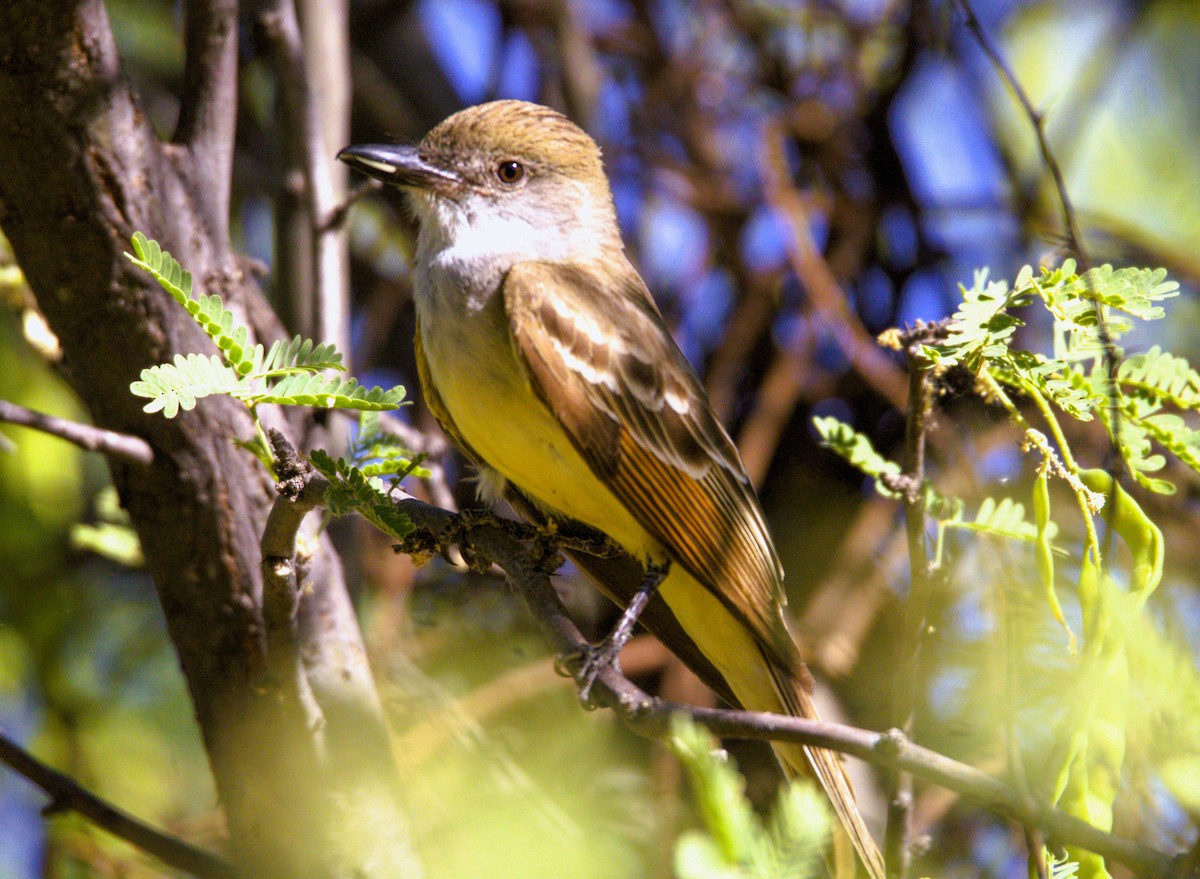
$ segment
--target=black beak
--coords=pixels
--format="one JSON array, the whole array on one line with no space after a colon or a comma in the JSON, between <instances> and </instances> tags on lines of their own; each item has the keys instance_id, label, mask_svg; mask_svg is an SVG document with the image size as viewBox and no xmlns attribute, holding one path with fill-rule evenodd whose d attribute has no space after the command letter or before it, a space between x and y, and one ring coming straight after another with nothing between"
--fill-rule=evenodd
<instances>
[{"instance_id":1,"label":"black beak","mask_svg":"<svg viewBox=\"0 0 1200 879\"><path fill-rule=\"evenodd\" d=\"M416 147L384 144L349 145L338 153L337 158L357 170L391 185L433 190L444 189L456 186L460 183L458 176L420 157Z\"/></svg>"}]
</instances>

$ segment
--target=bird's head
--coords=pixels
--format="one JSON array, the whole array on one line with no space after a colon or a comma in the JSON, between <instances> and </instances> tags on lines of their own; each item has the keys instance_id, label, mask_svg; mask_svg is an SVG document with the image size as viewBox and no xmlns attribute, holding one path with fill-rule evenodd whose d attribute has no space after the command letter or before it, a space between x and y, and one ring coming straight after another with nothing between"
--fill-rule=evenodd
<instances>
[{"instance_id":1,"label":"bird's head","mask_svg":"<svg viewBox=\"0 0 1200 879\"><path fill-rule=\"evenodd\" d=\"M423 246L435 249L460 242L464 236L485 236L500 251L515 250L524 258L560 261L598 256L609 247L621 248L611 193L597 144L581 129L556 110L523 101L503 100L466 108L442 121L416 146L371 144L346 147L337 157L352 167L405 191L420 223Z\"/></svg>"}]
</instances>

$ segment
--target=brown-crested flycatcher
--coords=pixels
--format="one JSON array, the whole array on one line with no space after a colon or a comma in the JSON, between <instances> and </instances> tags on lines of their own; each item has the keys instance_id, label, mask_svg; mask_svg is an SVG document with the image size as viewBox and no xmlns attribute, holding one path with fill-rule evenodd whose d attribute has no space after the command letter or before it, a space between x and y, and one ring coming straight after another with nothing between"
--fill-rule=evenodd
<instances>
[{"instance_id":1,"label":"brown-crested flycatcher","mask_svg":"<svg viewBox=\"0 0 1200 879\"><path fill-rule=\"evenodd\" d=\"M347 147L338 157L357 169L405 191L420 223L413 276L417 318L416 353L424 396L447 435L480 469L480 494L491 503L507 497L531 515L580 522L602 532L652 572L666 572L644 621L718 690L746 709L816 718L809 675L783 620L782 570L757 499L735 447L719 422L695 373L676 345L644 283L624 253L609 185L596 142L559 112L520 101L500 101L465 109L436 126L417 146L365 145ZM777 743L774 748L789 775L816 775L871 876L883 877L882 860L863 822L838 756L828 750ZM606 575L604 562L572 554L608 594L629 597L630 590Z\"/></svg>"}]
</instances>

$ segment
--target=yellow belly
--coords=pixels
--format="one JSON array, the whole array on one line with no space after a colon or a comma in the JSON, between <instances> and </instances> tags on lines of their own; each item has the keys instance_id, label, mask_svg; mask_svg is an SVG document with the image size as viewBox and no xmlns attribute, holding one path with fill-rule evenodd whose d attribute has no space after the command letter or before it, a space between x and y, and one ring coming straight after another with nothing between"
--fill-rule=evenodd
<instances>
[{"instance_id":1,"label":"yellow belly","mask_svg":"<svg viewBox=\"0 0 1200 879\"><path fill-rule=\"evenodd\" d=\"M505 332L481 332L458 316L456 329L467 331L460 339L447 341L451 333L423 334L423 346L432 379L451 418L467 443L488 465L543 506L602 531L636 558L668 561L669 553L645 530L605 484L595 476L553 414L534 393ZM658 590L682 626L729 683L741 703L752 710L779 711L782 704L765 669L763 656L751 632L713 593L676 564Z\"/></svg>"},{"instance_id":2,"label":"yellow belly","mask_svg":"<svg viewBox=\"0 0 1200 879\"><path fill-rule=\"evenodd\" d=\"M463 346L424 334L423 343L430 374L455 425L471 448L503 477L545 507L601 530L630 553L640 558L665 558L663 551L606 486L593 473L555 417L533 391L505 333L470 333L471 344Z\"/></svg>"}]
</instances>

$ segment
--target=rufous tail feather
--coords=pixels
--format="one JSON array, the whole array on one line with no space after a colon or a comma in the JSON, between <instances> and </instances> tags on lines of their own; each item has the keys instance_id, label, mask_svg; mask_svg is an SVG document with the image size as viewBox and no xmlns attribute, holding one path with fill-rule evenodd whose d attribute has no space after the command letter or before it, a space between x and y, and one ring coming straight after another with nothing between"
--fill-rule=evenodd
<instances>
[{"instance_id":1,"label":"rufous tail feather","mask_svg":"<svg viewBox=\"0 0 1200 879\"><path fill-rule=\"evenodd\" d=\"M855 795L839 755L833 751L792 743L775 742L772 746L789 779L815 776L831 803L846 836L872 879L885 879L885 870L882 856L867 828L857 804ZM819 720L819 716L805 683L793 675L781 671L767 660L772 669L772 677L786 713L793 716ZM837 857L835 832L835 863L843 859Z\"/></svg>"}]
</instances>

